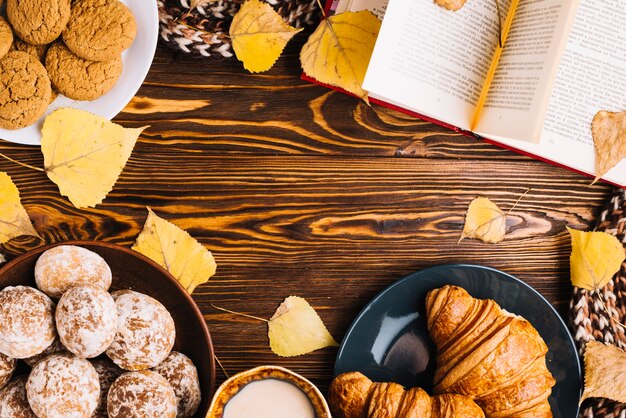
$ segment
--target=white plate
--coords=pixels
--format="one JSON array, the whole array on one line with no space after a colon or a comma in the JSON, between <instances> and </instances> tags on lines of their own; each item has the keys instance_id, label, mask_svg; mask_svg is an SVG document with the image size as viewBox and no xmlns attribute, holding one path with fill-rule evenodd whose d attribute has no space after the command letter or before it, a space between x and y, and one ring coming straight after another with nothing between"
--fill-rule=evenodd
<instances>
[{"instance_id":1,"label":"white plate","mask_svg":"<svg viewBox=\"0 0 626 418\"><path fill-rule=\"evenodd\" d=\"M122 53L123 67L122 74L113 89L103 96L93 101L76 101L60 95L49 107L45 115L40 118L35 124L18 130L10 130L0 129L0 138L10 142L31 145L40 145L41 129L45 116L55 109L65 107L71 107L85 110L109 119L115 117L131 100L143 82L150 68L155 52L158 36L158 13L156 1L152 0L120 0L132 10L137 23L137 35L131 47Z\"/></svg>"}]
</instances>

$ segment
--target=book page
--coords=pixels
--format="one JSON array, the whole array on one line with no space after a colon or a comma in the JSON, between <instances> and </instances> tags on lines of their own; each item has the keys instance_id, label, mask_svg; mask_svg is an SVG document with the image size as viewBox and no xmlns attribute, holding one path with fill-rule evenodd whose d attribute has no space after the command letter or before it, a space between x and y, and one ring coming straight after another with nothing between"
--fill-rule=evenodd
<instances>
[{"instance_id":1,"label":"book page","mask_svg":"<svg viewBox=\"0 0 626 418\"><path fill-rule=\"evenodd\" d=\"M382 20L385 14L387 6L389 0L333 0L330 10L331 14L340 13L347 11L357 12L363 10L369 10Z\"/></svg>"},{"instance_id":2,"label":"book page","mask_svg":"<svg viewBox=\"0 0 626 418\"><path fill-rule=\"evenodd\" d=\"M456 12L447 11L430 0L411 1L403 0L390 0L363 85L364 89L370 92L370 96L467 130L473 114L498 41L499 25L495 1L468 1L462 9ZM500 0L506 16L511 0Z\"/></svg>"},{"instance_id":3,"label":"book page","mask_svg":"<svg viewBox=\"0 0 626 418\"><path fill-rule=\"evenodd\" d=\"M573 22L578 2L571 0L526 0L520 2L514 17L511 28L487 96L487 99L474 131L484 136L503 136L518 140L538 142L559 63Z\"/></svg>"},{"instance_id":4,"label":"book page","mask_svg":"<svg viewBox=\"0 0 626 418\"><path fill-rule=\"evenodd\" d=\"M501 138L491 138L520 150L525 151L590 174L595 173L595 155L590 126L594 116L599 110L621 111L626 109L626 24L626 0L580 0L578 11L558 71L546 117L540 144L526 144ZM626 162L622 161L603 178L607 180L622 185L626 185Z\"/></svg>"}]
</instances>

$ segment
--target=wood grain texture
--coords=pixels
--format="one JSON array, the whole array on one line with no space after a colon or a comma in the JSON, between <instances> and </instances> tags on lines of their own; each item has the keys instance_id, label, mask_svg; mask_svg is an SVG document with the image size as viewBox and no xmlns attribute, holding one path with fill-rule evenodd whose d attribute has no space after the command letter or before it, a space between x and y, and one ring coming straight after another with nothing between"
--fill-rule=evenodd
<instances>
[{"instance_id":1,"label":"wood grain texture","mask_svg":"<svg viewBox=\"0 0 626 418\"><path fill-rule=\"evenodd\" d=\"M325 391L331 377L336 349L327 349L298 358L280 359L270 352L264 323L215 311L211 304L269 319L284 297L292 294L304 297L315 307L335 338L340 340L359 310L378 292L399 278L430 265L459 262L483 264L514 274L536 288L563 313L569 298L569 238L564 226L589 229L611 189L605 184L590 186L590 179L516 154L382 107L369 107L355 99L300 80L297 53L300 38L268 74L245 74L238 62L209 62L182 57L160 47L145 84L116 121L130 127L151 125L141 137L118 183L104 202L95 209L76 210L43 174L0 159L0 170L8 172L20 189L22 200L41 238L18 238L0 247L11 256L46 243L72 239L97 239L130 246L141 229L149 206L159 215L188 230L215 254L219 270L207 285L199 287L194 295L210 327L218 356L230 374L262 364L281 364L311 379ZM507 211L527 189L531 190L509 214L507 239L496 246L466 239L457 245L468 203L476 196L487 196ZM27 164L43 166L39 149L0 142L0 152Z\"/></svg>"}]
</instances>

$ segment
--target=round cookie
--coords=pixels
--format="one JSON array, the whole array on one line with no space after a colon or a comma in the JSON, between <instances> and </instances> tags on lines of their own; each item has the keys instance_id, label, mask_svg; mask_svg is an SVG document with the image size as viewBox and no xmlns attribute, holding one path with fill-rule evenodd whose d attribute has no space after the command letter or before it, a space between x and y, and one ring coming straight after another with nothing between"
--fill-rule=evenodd
<instances>
[{"instance_id":1,"label":"round cookie","mask_svg":"<svg viewBox=\"0 0 626 418\"><path fill-rule=\"evenodd\" d=\"M122 72L122 61L120 55L109 61L96 62L83 59L74 54L62 42L57 42L50 47L46 56L46 68L52 83L60 93L74 100L93 100L99 98L113 88Z\"/></svg>"},{"instance_id":2,"label":"round cookie","mask_svg":"<svg viewBox=\"0 0 626 418\"><path fill-rule=\"evenodd\" d=\"M18 129L33 124L43 115L49 103L51 92L51 84L46 70L39 61L25 52L15 51L9 51L0 61L0 128L7 129Z\"/></svg>"},{"instance_id":3,"label":"round cookie","mask_svg":"<svg viewBox=\"0 0 626 418\"><path fill-rule=\"evenodd\" d=\"M17 36L23 40L31 44L36 45L48 44L58 38L67 25L70 14L71 0L7 0L7 15Z\"/></svg>"},{"instance_id":4,"label":"round cookie","mask_svg":"<svg viewBox=\"0 0 626 418\"><path fill-rule=\"evenodd\" d=\"M117 365L124 369L133 371L151 368L162 362L169 354L175 341L175 324L170 314L160 302L153 298L137 292L129 291L118 295L115 301L118 315L118 329L114 341L106 351L107 356L113 360Z\"/></svg>"},{"instance_id":5,"label":"round cookie","mask_svg":"<svg viewBox=\"0 0 626 418\"><path fill-rule=\"evenodd\" d=\"M10 50L13 43L13 33L11 28L7 21L0 15L0 59L4 57L9 50Z\"/></svg>"},{"instance_id":6,"label":"round cookie","mask_svg":"<svg viewBox=\"0 0 626 418\"><path fill-rule=\"evenodd\" d=\"M174 391L166 380L157 373L147 370L142 371L125 373L114 382L109 391L107 399L107 410L110 418L175 418L177 409Z\"/></svg>"},{"instance_id":7,"label":"round cookie","mask_svg":"<svg viewBox=\"0 0 626 418\"><path fill-rule=\"evenodd\" d=\"M51 297L58 298L70 288L75 286L93 284L107 291L111 284L112 276L110 268L104 259L96 253L81 247L69 245L61 245L45 251L38 259L35 266L35 277L38 288Z\"/></svg>"},{"instance_id":8,"label":"round cookie","mask_svg":"<svg viewBox=\"0 0 626 418\"><path fill-rule=\"evenodd\" d=\"M104 418L108 417L107 410L107 395L111 386L116 379L125 372L108 359L104 358L100 358L92 361L92 363L99 377L100 389L100 400L98 406L93 414L91 418Z\"/></svg>"},{"instance_id":9,"label":"round cookie","mask_svg":"<svg viewBox=\"0 0 626 418\"><path fill-rule=\"evenodd\" d=\"M16 368L17 364L17 360L16 360L5 355L0 353L0 388L2 388L11 378Z\"/></svg>"},{"instance_id":10,"label":"round cookie","mask_svg":"<svg viewBox=\"0 0 626 418\"><path fill-rule=\"evenodd\" d=\"M69 351L81 358L92 358L101 354L109 347L115 336L117 329L117 313L115 301L107 291L95 285L84 285L72 288L65 292L57 304L55 315L57 330L60 340Z\"/></svg>"},{"instance_id":11,"label":"round cookie","mask_svg":"<svg viewBox=\"0 0 626 418\"><path fill-rule=\"evenodd\" d=\"M49 46L48 44L40 45L33 45L16 38L13 43L12 50L20 51L25 52L39 60L40 62L44 63L44 59Z\"/></svg>"},{"instance_id":12,"label":"round cookie","mask_svg":"<svg viewBox=\"0 0 626 418\"><path fill-rule=\"evenodd\" d=\"M7 287L0 292L0 352L13 358L21 359L31 357L42 352L51 345L56 336L54 324L54 305L50 298L35 288L22 286Z\"/></svg>"},{"instance_id":13,"label":"round cookie","mask_svg":"<svg viewBox=\"0 0 626 418\"><path fill-rule=\"evenodd\" d=\"M33 367L40 361L49 356L53 354L68 353L65 347L60 341L58 335L51 345L42 352L41 353L31 357L23 359L28 366Z\"/></svg>"},{"instance_id":14,"label":"round cookie","mask_svg":"<svg viewBox=\"0 0 626 418\"><path fill-rule=\"evenodd\" d=\"M63 40L70 50L79 57L93 61L109 61L115 59L133 43L137 31L135 19L131 11L123 4L117 0L76 0L73 5L70 19L66 28L63 32Z\"/></svg>"},{"instance_id":15,"label":"round cookie","mask_svg":"<svg viewBox=\"0 0 626 418\"><path fill-rule=\"evenodd\" d=\"M163 362L156 366L153 370L165 378L171 385L175 393L178 407L177 418L189 418L193 416L200 405L201 397L201 392L197 369L191 360L186 356L178 352L173 351Z\"/></svg>"},{"instance_id":16,"label":"round cookie","mask_svg":"<svg viewBox=\"0 0 626 418\"><path fill-rule=\"evenodd\" d=\"M27 380L27 376L23 375L17 377L7 384L0 392L0 417L5 418L37 418L30 406L28 400L25 386Z\"/></svg>"},{"instance_id":17,"label":"round cookie","mask_svg":"<svg viewBox=\"0 0 626 418\"><path fill-rule=\"evenodd\" d=\"M26 384L27 397L32 409L39 418L56 418L61 417L90 418L99 403L100 389L98 374L89 361L74 356L70 354L57 354L48 357L38 363L32 370Z\"/></svg>"}]
</instances>

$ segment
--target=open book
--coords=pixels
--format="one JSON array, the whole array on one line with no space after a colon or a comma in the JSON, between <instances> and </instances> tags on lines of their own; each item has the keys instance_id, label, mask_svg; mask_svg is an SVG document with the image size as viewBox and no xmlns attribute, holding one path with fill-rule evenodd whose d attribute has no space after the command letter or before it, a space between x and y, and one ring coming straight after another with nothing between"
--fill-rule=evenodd
<instances>
[{"instance_id":1,"label":"open book","mask_svg":"<svg viewBox=\"0 0 626 418\"><path fill-rule=\"evenodd\" d=\"M626 0L499 0L500 14L494 0L469 0L461 10L452 12L439 7L431 0L332 0L331 12L371 10L384 20L363 84L371 98L426 117L464 132L471 132L493 143L591 175L595 172L595 157L590 125L599 110L626 111ZM626 187L626 161L622 162L602 178Z\"/></svg>"}]
</instances>

